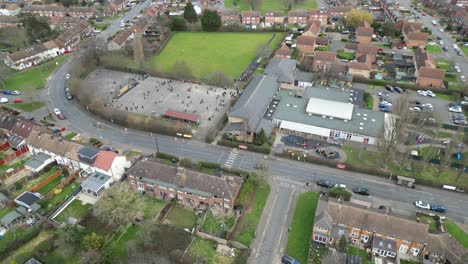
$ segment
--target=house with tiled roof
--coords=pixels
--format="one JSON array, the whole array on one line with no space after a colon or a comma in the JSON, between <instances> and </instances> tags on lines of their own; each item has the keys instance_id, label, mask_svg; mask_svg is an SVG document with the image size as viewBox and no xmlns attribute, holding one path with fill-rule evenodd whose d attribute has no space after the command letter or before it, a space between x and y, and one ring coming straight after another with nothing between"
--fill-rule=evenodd
<instances>
[{"instance_id":1,"label":"house with tiled roof","mask_svg":"<svg viewBox=\"0 0 468 264\"><path fill-rule=\"evenodd\" d=\"M118 32L108 44L108 49L111 50L116 50L121 49L125 45L127 41L133 39L133 33L131 29L130 28L122 31Z\"/></svg>"},{"instance_id":2,"label":"house with tiled roof","mask_svg":"<svg viewBox=\"0 0 468 264\"><path fill-rule=\"evenodd\" d=\"M367 78L371 77L370 76L371 67L367 64L364 62L357 62L351 61L353 62L349 62L348 67L348 73L352 75L353 76L359 76Z\"/></svg>"},{"instance_id":3,"label":"house with tiled roof","mask_svg":"<svg viewBox=\"0 0 468 264\"><path fill-rule=\"evenodd\" d=\"M349 12L355 9L354 7L350 6L330 6L328 10L330 16L336 17L340 17Z\"/></svg>"},{"instance_id":4,"label":"house with tiled roof","mask_svg":"<svg viewBox=\"0 0 468 264\"><path fill-rule=\"evenodd\" d=\"M292 52L292 51L286 44L282 44L280 48L275 52L274 56L280 58L291 58Z\"/></svg>"},{"instance_id":5,"label":"house with tiled roof","mask_svg":"<svg viewBox=\"0 0 468 264\"><path fill-rule=\"evenodd\" d=\"M315 48L316 38L311 36L304 36L302 35L298 37L296 43L296 48L301 52L304 54L306 54L313 53L313 52Z\"/></svg>"},{"instance_id":6,"label":"house with tiled roof","mask_svg":"<svg viewBox=\"0 0 468 264\"><path fill-rule=\"evenodd\" d=\"M128 2L128 0L110 0L112 1L108 1L108 6L107 4L108 10L112 13L110 14L114 14L118 12L123 10Z\"/></svg>"},{"instance_id":7,"label":"house with tiled roof","mask_svg":"<svg viewBox=\"0 0 468 264\"><path fill-rule=\"evenodd\" d=\"M72 28L77 24L80 23L81 19L77 17L72 17L66 16L62 17L58 16L50 16L49 18L48 16L49 22L49 23L52 29L64 30Z\"/></svg>"},{"instance_id":8,"label":"house with tiled roof","mask_svg":"<svg viewBox=\"0 0 468 264\"><path fill-rule=\"evenodd\" d=\"M282 11L267 11L265 14L265 24L266 26L270 26L282 24L284 23L285 18Z\"/></svg>"},{"instance_id":9,"label":"house with tiled roof","mask_svg":"<svg viewBox=\"0 0 468 264\"><path fill-rule=\"evenodd\" d=\"M312 64L313 68L318 69L328 69L332 67L337 64L336 53L337 52L327 51L315 51L314 54Z\"/></svg>"},{"instance_id":10,"label":"house with tiled roof","mask_svg":"<svg viewBox=\"0 0 468 264\"><path fill-rule=\"evenodd\" d=\"M329 12L327 10L317 9L313 9L309 10L309 20L316 21L320 21L322 25L325 24L327 24L329 16Z\"/></svg>"},{"instance_id":11,"label":"house with tiled roof","mask_svg":"<svg viewBox=\"0 0 468 264\"><path fill-rule=\"evenodd\" d=\"M258 11L242 11L242 23L243 25L247 25L256 26L260 24L261 20L260 12Z\"/></svg>"},{"instance_id":12,"label":"house with tiled roof","mask_svg":"<svg viewBox=\"0 0 468 264\"><path fill-rule=\"evenodd\" d=\"M422 27L422 23L418 22L412 22L402 21L401 24L401 31L405 42L407 47L421 47L419 46L425 47L427 43L429 37L429 33L423 32L421 32Z\"/></svg>"},{"instance_id":13,"label":"house with tiled roof","mask_svg":"<svg viewBox=\"0 0 468 264\"><path fill-rule=\"evenodd\" d=\"M349 204L343 204L332 201L319 201L317 208L313 230L312 239L315 242L327 245L333 245L337 244L342 236L348 239L353 246L370 248L374 256L392 259L419 257L428 241L428 228L427 224L423 224L400 216L373 210L360 206Z\"/></svg>"},{"instance_id":14,"label":"house with tiled roof","mask_svg":"<svg viewBox=\"0 0 468 264\"><path fill-rule=\"evenodd\" d=\"M130 161L127 161L126 157L118 154L112 151L104 151L100 150L93 164L95 171L106 175L110 175L114 180L120 180L125 171L125 169L130 167Z\"/></svg>"},{"instance_id":15,"label":"house with tiled roof","mask_svg":"<svg viewBox=\"0 0 468 264\"><path fill-rule=\"evenodd\" d=\"M126 172L127 178L127 183L134 187L138 191L154 196L159 199L166 200L173 200L184 207L206 209L212 207L229 212L232 211L243 181L242 177L225 175L217 176L184 168L162 163L157 160L144 158L135 164Z\"/></svg>"},{"instance_id":16,"label":"house with tiled roof","mask_svg":"<svg viewBox=\"0 0 468 264\"><path fill-rule=\"evenodd\" d=\"M28 5L21 9L22 14L23 13L29 13L38 16L46 17L55 16L64 17L67 13L67 8L61 5Z\"/></svg>"},{"instance_id":17,"label":"house with tiled roof","mask_svg":"<svg viewBox=\"0 0 468 264\"><path fill-rule=\"evenodd\" d=\"M93 29L92 28L90 24L89 24L85 21L82 20L72 28L68 29L63 32L57 37L55 41L60 48L66 50L74 50L82 40L91 34Z\"/></svg>"},{"instance_id":18,"label":"house with tiled roof","mask_svg":"<svg viewBox=\"0 0 468 264\"><path fill-rule=\"evenodd\" d=\"M366 22L365 21L364 25L357 27L356 34L356 41L361 44L370 44L372 41L372 37L374 33L374 29Z\"/></svg>"},{"instance_id":19,"label":"house with tiled roof","mask_svg":"<svg viewBox=\"0 0 468 264\"><path fill-rule=\"evenodd\" d=\"M303 31L302 36L317 37L319 36L321 29L321 22L319 21L314 21L309 20L307 23L306 27L304 29L304 33Z\"/></svg>"},{"instance_id":20,"label":"house with tiled roof","mask_svg":"<svg viewBox=\"0 0 468 264\"><path fill-rule=\"evenodd\" d=\"M10 16L0 15L0 28L13 27L15 27L19 26L20 22L18 17L16 16Z\"/></svg>"},{"instance_id":21,"label":"house with tiled roof","mask_svg":"<svg viewBox=\"0 0 468 264\"><path fill-rule=\"evenodd\" d=\"M225 25L232 24L239 24L241 21L240 16L238 11L233 9L224 9L219 11L218 11L220 15L222 23Z\"/></svg>"},{"instance_id":22,"label":"house with tiled roof","mask_svg":"<svg viewBox=\"0 0 468 264\"><path fill-rule=\"evenodd\" d=\"M414 53L415 72L416 80L416 84L423 86L442 87L445 76L445 70L436 68L436 63L432 56L423 48L421 47L416 49Z\"/></svg>"},{"instance_id":23,"label":"house with tiled roof","mask_svg":"<svg viewBox=\"0 0 468 264\"><path fill-rule=\"evenodd\" d=\"M292 10L288 12L288 24L305 25L306 25L308 18L308 12L304 10Z\"/></svg>"},{"instance_id":24,"label":"house with tiled roof","mask_svg":"<svg viewBox=\"0 0 468 264\"><path fill-rule=\"evenodd\" d=\"M45 61L56 57L62 54L63 50L59 47L55 41L50 41L40 44L35 44L27 48L22 49L6 55L4 59L4 63L9 67L16 70L22 70L39 64Z\"/></svg>"}]
</instances>

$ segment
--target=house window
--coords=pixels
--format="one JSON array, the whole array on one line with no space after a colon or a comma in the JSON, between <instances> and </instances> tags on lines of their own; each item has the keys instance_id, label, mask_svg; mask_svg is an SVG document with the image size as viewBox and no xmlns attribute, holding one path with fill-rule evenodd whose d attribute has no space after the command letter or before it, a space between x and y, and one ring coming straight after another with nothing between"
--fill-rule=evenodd
<instances>
[{"instance_id":1,"label":"house window","mask_svg":"<svg viewBox=\"0 0 468 264\"><path fill-rule=\"evenodd\" d=\"M394 258L396 255L396 253L394 252L387 252L387 256L390 257Z\"/></svg>"},{"instance_id":2,"label":"house window","mask_svg":"<svg viewBox=\"0 0 468 264\"><path fill-rule=\"evenodd\" d=\"M420 251L420 249L418 248L411 248L411 252L413 256L418 256L418 255Z\"/></svg>"},{"instance_id":3,"label":"house window","mask_svg":"<svg viewBox=\"0 0 468 264\"><path fill-rule=\"evenodd\" d=\"M230 208L230 205L228 204L224 204L225 209L226 208Z\"/></svg>"},{"instance_id":4,"label":"house window","mask_svg":"<svg viewBox=\"0 0 468 264\"><path fill-rule=\"evenodd\" d=\"M367 243L369 239L369 236L365 235L361 235L361 243Z\"/></svg>"},{"instance_id":5,"label":"house window","mask_svg":"<svg viewBox=\"0 0 468 264\"><path fill-rule=\"evenodd\" d=\"M357 238L359 237L359 234L358 233L354 233L353 231L352 236L352 237Z\"/></svg>"},{"instance_id":6,"label":"house window","mask_svg":"<svg viewBox=\"0 0 468 264\"><path fill-rule=\"evenodd\" d=\"M411 241L405 240L402 241L406 243L411 243Z\"/></svg>"},{"instance_id":7,"label":"house window","mask_svg":"<svg viewBox=\"0 0 468 264\"><path fill-rule=\"evenodd\" d=\"M399 249L399 252L404 253L406 253L408 249L408 246L406 245L401 245Z\"/></svg>"},{"instance_id":8,"label":"house window","mask_svg":"<svg viewBox=\"0 0 468 264\"><path fill-rule=\"evenodd\" d=\"M158 186L160 190L161 189L166 190L167 188L163 186Z\"/></svg>"},{"instance_id":9,"label":"house window","mask_svg":"<svg viewBox=\"0 0 468 264\"><path fill-rule=\"evenodd\" d=\"M144 184L139 182L137 182L138 190L144 190Z\"/></svg>"},{"instance_id":10,"label":"house window","mask_svg":"<svg viewBox=\"0 0 468 264\"><path fill-rule=\"evenodd\" d=\"M318 227L317 226L317 230L326 232L328 230L326 228Z\"/></svg>"},{"instance_id":11,"label":"house window","mask_svg":"<svg viewBox=\"0 0 468 264\"><path fill-rule=\"evenodd\" d=\"M198 198L201 199L205 199L206 197L202 195L198 195Z\"/></svg>"},{"instance_id":12,"label":"house window","mask_svg":"<svg viewBox=\"0 0 468 264\"><path fill-rule=\"evenodd\" d=\"M327 241L327 238L319 235L314 235L314 236L313 240L320 243L324 243L324 245Z\"/></svg>"}]
</instances>

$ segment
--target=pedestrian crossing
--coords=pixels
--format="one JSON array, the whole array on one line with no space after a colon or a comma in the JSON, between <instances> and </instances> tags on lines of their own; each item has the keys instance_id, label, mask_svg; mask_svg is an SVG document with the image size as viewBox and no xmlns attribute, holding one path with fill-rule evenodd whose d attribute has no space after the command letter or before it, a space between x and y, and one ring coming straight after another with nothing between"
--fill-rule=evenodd
<instances>
[{"instance_id":1,"label":"pedestrian crossing","mask_svg":"<svg viewBox=\"0 0 468 264\"><path fill-rule=\"evenodd\" d=\"M234 163L237 158L238 154L239 154L237 149L233 149L230 153L226 161L224 166L228 168L232 168L232 167Z\"/></svg>"}]
</instances>

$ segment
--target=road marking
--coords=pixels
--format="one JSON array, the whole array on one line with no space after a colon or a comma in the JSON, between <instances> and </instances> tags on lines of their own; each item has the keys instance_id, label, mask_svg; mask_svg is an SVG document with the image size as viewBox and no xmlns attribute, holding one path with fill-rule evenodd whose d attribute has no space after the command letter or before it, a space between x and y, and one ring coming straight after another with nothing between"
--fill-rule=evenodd
<instances>
[{"instance_id":1,"label":"road marking","mask_svg":"<svg viewBox=\"0 0 468 264\"><path fill-rule=\"evenodd\" d=\"M232 168L232 167L235 162L237 158L239 153L238 153L237 149L232 149L232 150L229 155L226 161L224 166L228 168Z\"/></svg>"}]
</instances>

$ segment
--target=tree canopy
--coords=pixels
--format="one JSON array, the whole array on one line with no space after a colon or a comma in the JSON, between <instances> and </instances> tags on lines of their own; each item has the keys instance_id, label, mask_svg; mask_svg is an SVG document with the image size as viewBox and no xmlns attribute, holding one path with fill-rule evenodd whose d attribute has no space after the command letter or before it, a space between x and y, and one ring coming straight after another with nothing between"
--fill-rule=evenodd
<instances>
[{"instance_id":1,"label":"tree canopy","mask_svg":"<svg viewBox=\"0 0 468 264\"><path fill-rule=\"evenodd\" d=\"M216 10L213 10L205 9L202 14L201 20L202 24L202 27L204 31L215 31L219 29L221 27L222 23L221 18Z\"/></svg>"},{"instance_id":2,"label":"tree canopy","mask_svg":"<svg viewBox=\"0 0 468 264\"><path fill-rule=\"evenodd\" d=\"M345 23L346 21L346 26L351 28L355 28L361 23L365 21L366 22L370 24L372 24L373 20L373 17L371 13L364 11L354 10L347 13L346 14Z\"/></svg>"},{"instance_id":3,"label":"tree canopy","mask_svg":"<svg viewBox=\"0 0 468 264\"><path fill-rule=\"evenodd\" d=\"M35 16L28 14L20 14L20 23L23 24L24 28L25 28L30 41L34 42L37 40L41 41L50 37L53 35L49 24L47 19L41 17Z\"/></svg>"},{"instance_id":4,"label":"tree canopy","mask_svg":"<svg viewBox=\"0 0 468 264\"><path fill-rule=\"evenodd\" d=\"M191 2L188 2L184 9L184 18L187 22L191 23L195 23L196 22L198 18L195 10L194 7Z\"/></svg>"}]
</instances>

